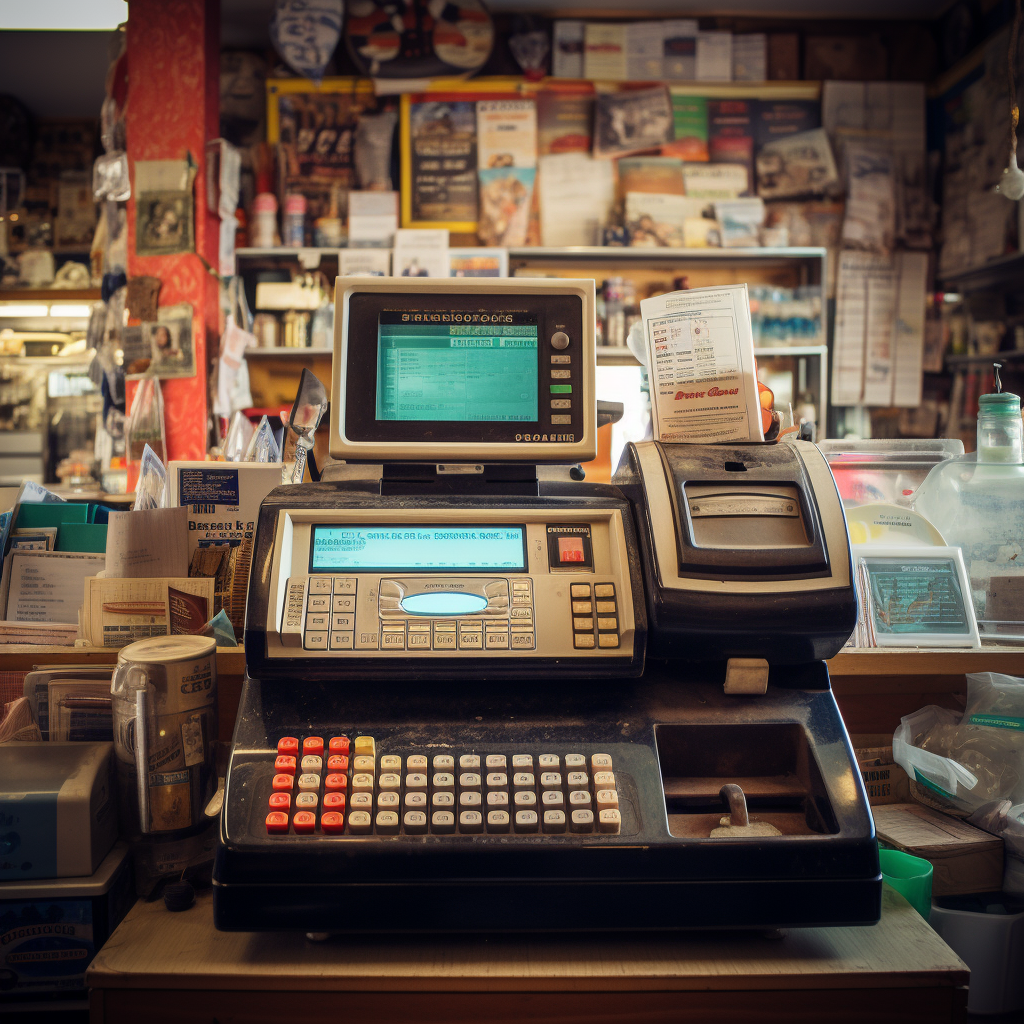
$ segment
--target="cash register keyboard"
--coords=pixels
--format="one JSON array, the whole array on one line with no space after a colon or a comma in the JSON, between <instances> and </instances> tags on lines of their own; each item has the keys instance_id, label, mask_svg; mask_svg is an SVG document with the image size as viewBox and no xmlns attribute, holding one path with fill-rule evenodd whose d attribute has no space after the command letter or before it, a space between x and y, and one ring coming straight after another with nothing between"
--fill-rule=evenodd
<instances>
[{"instance_id":1,"label":"cash register keyboard","mask_svg":"<svg viewBox=\"0 0 1024 1024\"><path fill-rule=\"evenodd\" d=\"M556 753L527 754L434 752L378 755L373 736L346 737L290 736L279 739L266 823L268 835L381 836L468 835L618 835L621 823L612 757L608 754Z\"/></svg>"}]
</instances>

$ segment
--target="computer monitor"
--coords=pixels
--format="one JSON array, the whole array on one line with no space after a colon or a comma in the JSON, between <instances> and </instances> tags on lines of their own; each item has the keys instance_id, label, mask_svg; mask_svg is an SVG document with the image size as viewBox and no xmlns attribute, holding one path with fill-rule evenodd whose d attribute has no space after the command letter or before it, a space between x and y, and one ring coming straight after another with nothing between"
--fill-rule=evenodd
<instances>
[{"instance_id":1,"label":"computer monitor","mask_svg":"<svg viewBox=\"0 0 1024 1024\"><path fill-rule=\"evenodd\" d=\"M507 461L561 464L591 460L596 454L595 349L594 281L588 280L538 279L382 279L345 277L337 280L330 451L333 458L351 461Z\"/></svg>"}]
</instances>

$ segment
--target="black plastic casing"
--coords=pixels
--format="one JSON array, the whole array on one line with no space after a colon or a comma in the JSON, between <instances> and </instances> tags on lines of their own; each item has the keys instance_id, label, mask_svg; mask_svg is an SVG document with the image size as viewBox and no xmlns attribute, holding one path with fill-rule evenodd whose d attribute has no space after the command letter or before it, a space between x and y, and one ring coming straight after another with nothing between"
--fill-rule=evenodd
<instances>
[{"instance_id":1,"label":"black plastic casing","mask_svg":"<svg viewBox=\"0 0 1024 1024\"><path fill-rule=\"evenodd\" d=\"M856 626L857 606L849 545L832 552L824 545L821 517L813 488L797 449L791 444L658 445L664 477L653 480L643 478L635 444L630 443L613 480L634 505L646 589L649 628L648 657L721 662L733 657L764 658L774 665L798 665L835 656L841 650ZM720 483L756 489L757 485L789 485L799 490L803 519L811 540L809 551L797 553L803 564L793 558L793 552L766 550L748 552L747 571L737 572L737 552L703 551L692 546L687 506L681 497L687 483ZM688 592L664 586L655 550L648 490L667 487L669 478L677 546L676 557L680 576L708 581L708 586ZM726 593L714 581L751 580L784 582L799 578L828 578L839 559L845 561L850 585L799 592L768 592L755 595ZM842 516L838 493L825 496L834 506ZM726 463L745 466L741 473L726 468Z\"/></svg>"}]
</instances>

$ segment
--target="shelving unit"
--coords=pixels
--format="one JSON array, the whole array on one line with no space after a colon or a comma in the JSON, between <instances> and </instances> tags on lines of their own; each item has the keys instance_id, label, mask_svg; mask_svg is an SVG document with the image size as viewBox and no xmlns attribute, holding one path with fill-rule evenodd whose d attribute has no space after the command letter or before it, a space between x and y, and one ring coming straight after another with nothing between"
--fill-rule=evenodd
<instances>
[{"instance_id":1,"label":"shelving unit","mask_svg":"<svg viewBox=\"0 0 1024 1024\"><path fill-rule=\"evenodd\" d=\"M781 287L822 286L827 278L827 250L816 247L766 248L650 248L584 246L576 247L518 247L509 249L509 274L537 272L547 276L592 278L598 288L609 275L631 278L641 296L650 291L671 290L673 278L683 276L691 287L746 283ZM755 353L761 364L790 360L794 406L798 399L798 383L802 380L815 399L820 434L826 424L829 368L827 326L823 302L821 335L816 344L760 346ZM274 348L246 350L251 384L260 405L276 405L276 387L287 388L305 365L313 369L331 356L328 349ZM255 299L254 273L298 265L304 270L317 269L329 275L337 272L338 248L302 248L279 246L241 248L236 251L238 271L243 276L250 305ZM636 366L636 360L625 346L598 346L597 359L598 366Z\"/></svg>"}]
</instances>

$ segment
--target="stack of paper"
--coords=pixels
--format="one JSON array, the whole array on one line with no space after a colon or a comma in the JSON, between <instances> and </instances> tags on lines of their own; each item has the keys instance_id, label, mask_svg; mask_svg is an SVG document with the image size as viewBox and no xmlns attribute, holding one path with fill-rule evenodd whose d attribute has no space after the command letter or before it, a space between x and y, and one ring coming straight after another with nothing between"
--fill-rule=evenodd
<instances>
[{"instance_id":1,"label":"stack of paper","mask_svg":"<svg viewBox=\"0 0 1024 1024\"><path fill-rule=\"evenodd\" d=\"M728 441L763 441L754 360L753 340L746 284L675 292L642 300L641 310L650 380L655 439L665 442L710 443Z\"/></svg>"}]
</instances>

